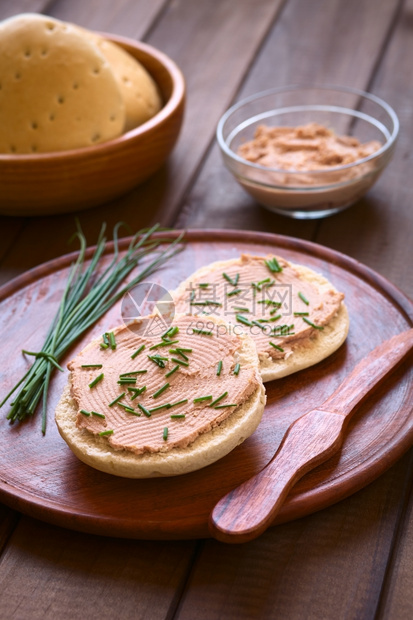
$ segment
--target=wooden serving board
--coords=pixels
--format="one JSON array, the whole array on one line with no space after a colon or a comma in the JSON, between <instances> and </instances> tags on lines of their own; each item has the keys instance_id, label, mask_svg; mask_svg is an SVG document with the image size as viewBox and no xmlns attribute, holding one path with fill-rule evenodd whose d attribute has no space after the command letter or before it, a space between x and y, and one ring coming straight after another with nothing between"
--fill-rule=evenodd
<instances>
[{"instance_id":1,"label":"wooden serving board","mask_svg":"<svg viewBox=\"0 0 413 620\"><path fill-rule=\"evenodd\" d=\"M347 343L328 359L311 368L266 385L268 401L261 424L252 436L227 456L209 467L180 477L143 480L124 479L105 474L86 466L75 457L60 436L54 423L54 410L67 379L67 373L55 372L50 390L47 434L43 437L40 430L40 415L21 425L10 425L6 420L8 404L0 412L0 500L14 509L48 522L86 532L119 537L158 539L208 537L207 519L215 503L230 490L261 470L272 457L289 425L297 418L324 401L338 386L360 359L381 342L413 326L413 303L393 285L372 270L337 252L302 240L262 233L211 230L188 232L185 251L149 279L172 290L194 270L214 260L230 259L244 252L259 254L275 253L320 272L345 294L351 322ZM349 424L342 451L302 478L292 490L274 523L289 521L326 507L350 495L376 478L396 461L413 443L413 371L410 357L360 408ZM61 297L73 254L45 264L12 281L0 290L0 315L2 342L0 349L0 400L22 375L30 361L23 357L20 349L39 350ZM120 305L116 305L85 337L62 362L63 366L92 338L120 323Z\"/></svg>"}]
</instances>

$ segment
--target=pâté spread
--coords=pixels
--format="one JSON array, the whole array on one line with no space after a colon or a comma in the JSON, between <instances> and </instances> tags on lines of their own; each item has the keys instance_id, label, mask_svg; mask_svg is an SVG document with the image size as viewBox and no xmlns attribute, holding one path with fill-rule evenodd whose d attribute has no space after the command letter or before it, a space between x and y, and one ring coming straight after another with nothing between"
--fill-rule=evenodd
<instances>
[{"instance_id":1,"label":"p\u00e2t\u00e9 spread","mask_svg":"<svg viewBox=\"0 0 413 620\"><path fill-rule=\"evenodd\" d=\"M207 321L207 315L217 315L232 324L235 333L246 332L253 338L260 358L286 359L293 354L295 347L312 346L312 337L324 329L337 314L345 295L335 290L330 283L314 283L294 266L282 258L273 256L260 257L243 254L240 258L226 262L225 272L222 268L222 263L210 266L207 271L198 272L179 289L175 298L176 312L197 315Z\"/></svg>"},{"instance_id":2,"label":"p\u00e2t\u00e9 spread","mask_svg":"<svg viewBox=\"0 0 413 620\"><path fill-rule=\"evenodd\" d=\"M259 126L256 131L253 140L246 142L239 147L238 154L246 160L267 167L288 171L321 171L354 163L372 154L381 148L381 143L376 140L369 141L363 144L354 136L341 136L325 126L313 122L305 125L294 127L285 126L275 127ZM351 176L352 172L348 170L343 172L343 179Z\"/></svg>"},{"instance_id":3,"label":"p\u00e2t\u00e9 spread","mask_svg":"<svg viewBox=\"0 0 413 620\"><path fill-rule=\"evenodd\" d=\"M252 363L240 357L241 339L218 324L198 326L192 317L178 317L162 334L149 336L136 325L133 330L127 327L120 327L105 335L100 342L94 341L78 354L68 365L71 375L71 393L78 410L76 423L78 427L105 438L113 449L130 451L137 454L165 452L177 447L186 447L197 438L222 422L247 401L260 385L259 373Z\"/></svg>"}]
</instances>

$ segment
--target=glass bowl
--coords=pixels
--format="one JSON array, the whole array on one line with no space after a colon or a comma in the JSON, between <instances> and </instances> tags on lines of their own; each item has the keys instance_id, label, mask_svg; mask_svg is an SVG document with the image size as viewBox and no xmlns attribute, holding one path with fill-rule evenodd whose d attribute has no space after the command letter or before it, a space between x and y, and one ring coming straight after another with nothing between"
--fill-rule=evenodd
<instances>
[{"instance_id":1,"label":"glass bowl","mask_svg":"<svg viewBox=\"0 0 413 620\"><path fill-rule=\"evenodd\" d=\"M315 219L336 213L352 205L370 189L391 159L399 129L399 123L396 113L386 102L371 94L353 88L330 86L304 86L279 87L247 98L234 105L221 117L217 129L217 139L226 166L241 186L261 204L272 211L298 219ZM382 144L375 152L354 162L343 165L332 165L321 170L287 169L273 168L246 160L238 154L238 150L244 143L252 140L258 127L262 125L269 127L295 127L317 122L331 130L338 136L353 136L363 143L375 140Z\"/></svg>"}]
</instances>

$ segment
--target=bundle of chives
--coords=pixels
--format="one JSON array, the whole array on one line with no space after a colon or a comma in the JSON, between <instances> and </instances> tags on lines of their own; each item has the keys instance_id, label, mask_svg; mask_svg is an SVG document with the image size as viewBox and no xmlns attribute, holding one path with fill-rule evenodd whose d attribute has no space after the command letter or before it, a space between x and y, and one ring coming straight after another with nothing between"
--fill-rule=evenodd
<instances>
[{"instance_id":1,"label":"bundle of chives","mask_svg":"<svg viewBox=\"0 0 413 620\"><path fill-rule=\"evenodd\" d=\"M62 371L57 362L80 336L108 311L125 293L167 261L181 249L182 234L172 240L166 237L152 238L154 232L163 230L157 224L150 228L141 230L134 235L124 256L119 257L118 232L122 222L116 225L113 233L114 255L112 260L96 279L106 247L105 229L107 225L102 226L95 249L89 263L85 266L86 256L86 239L77 221L77 231L74 236L78 238L80 245L78 257L72 264L59 308L42 348L38 353L29 352L36 357L35 361L28 371L0 403L1 408L13 393L22 386L13 403L7 417L11 422L20 421L34 414L40 400L43 396L42 431L44 435L46 428L47 399L51 373L55 367ZM131 281L121 287L124 280L144 257L149 257L149 261ZM162 249L160 244L166 244L166 248Z\"/></svg>"}]
</instances>

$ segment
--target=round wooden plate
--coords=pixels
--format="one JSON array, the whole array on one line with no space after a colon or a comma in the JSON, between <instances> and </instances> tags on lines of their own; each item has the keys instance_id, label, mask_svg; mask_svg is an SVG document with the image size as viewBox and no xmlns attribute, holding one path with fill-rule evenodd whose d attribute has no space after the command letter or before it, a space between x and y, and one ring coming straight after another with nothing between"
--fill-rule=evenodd
<instances>
[{"instance_id":1,"label":"round wooden plate","mask_svg":"<svg viewBox=\"0 0 413 620\"><path fill-rule=\"evenodd\" d=\"M6 420L8 404L1 409L0 478L0 499L12 508L45 521L77 530L105 535L135 538L164 539L206 537L208 515L217 501L230 490L262 469L272 457L290 423L320 403L331 394L360 359L381 342L413 325L413 303L394 286L372 270L337 252L302 240L262 233L211 230L188 232L185 250L150 279L171 289L198 268L212 261L237 257L242 252L257 254L275 253L319 271L345 294L351 322L347 343L328 359L313 367L286 378L267 384L268 403L260 426L250 438L223 459L202 470L175 478L140 480L123 479L99 472L78 461L58 433L54 421L54 410L67 379L67 373L55 372L50 391L47 434L43 437L40 430L40 415L21 425L10 425ZM293 489L274 523L289 521L326 507L350 495L376 478L389 467L413 444L413 370L408 360L366 401L352 419L341 452L302 478ZM39 350L59 303L73 254L47 263L23 275L0 290L0 318L2 329L0 398L6 394L30 363L21 353L21 349ZM63 365L93 337L121 322L119 305L113 308L69 354Z\"/></svg>"}]
</instances>

